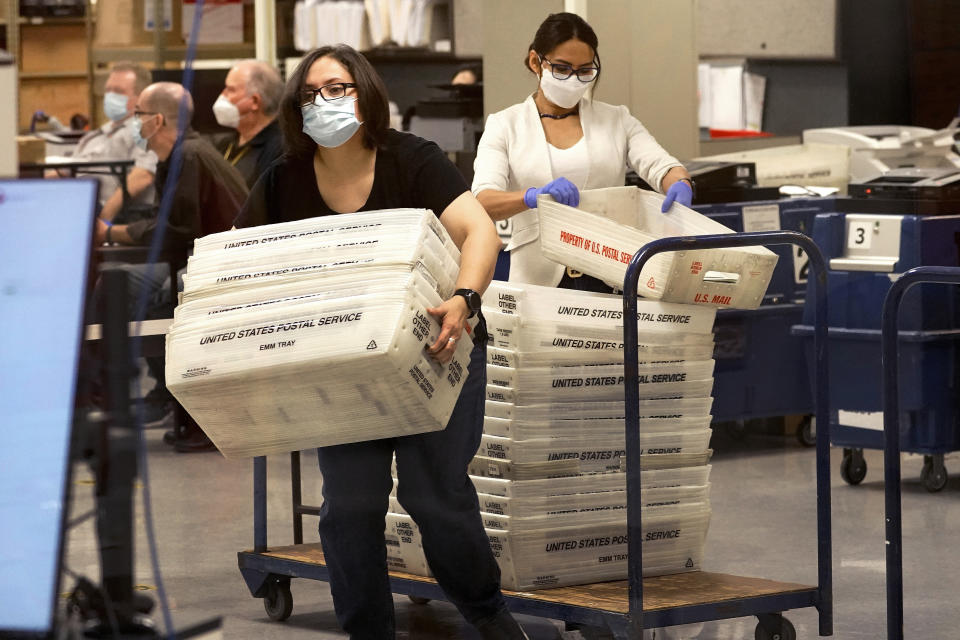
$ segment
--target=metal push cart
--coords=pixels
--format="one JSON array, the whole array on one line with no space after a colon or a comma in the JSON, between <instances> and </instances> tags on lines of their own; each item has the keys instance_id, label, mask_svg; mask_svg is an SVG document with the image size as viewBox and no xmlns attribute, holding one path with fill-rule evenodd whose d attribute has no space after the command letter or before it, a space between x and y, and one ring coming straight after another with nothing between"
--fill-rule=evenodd
<instances>
[{"instance_id":1,"label":"metal push cart","mask_svg":"<svg viewBox=\"0 0 960 640\"><path fill-rule=\"evenodd\" d=\"M763 640L795 640L794 626L780 614L786 610L816 606L819 613L819 635L826 636L833 634L830 498L829 437L817 438L818 585L814 586L699 571L642 579L641 514L639 507L641 486L639 431L638 340L636 323L624 323L627 476L629 580L524 592L503 592L508 605L513 612L610 629L617 639L640 639L644 627L658 627L747 616L757 616L756 638ZM300 457L296 451L292 456L294 546L272 547L267 546L266 457L254 458L254 550L238 552L238 565L253 597L262 598L269 617L284 621L292 612L291 578L330 580L320 544L302 544L302 516L318 514L319 509L301 504ZM829 399L827 378L825 262L811 239L797 232L764 232L661 239L647 244L635 254L627 270L624 287L624 317L637 317L637 281L642 268L650 258L659 252L779 244L797 244L809 254L816 283L814 287L817 310L816 412L820 423L825 425ZM417 601L446 598L433 578L391 572L391 590Z\"/></svg>"},{"instance_id":2,"label":"metal push cart","mask_svg":"<svg viewBox=\"0 0 960 640\"><path fill-rule=\"evenodd\" d=\"M902 640L904 636L903 627L903 584L900 438L900 422L898 326L898 315L903 296L911 286L922 283L960 284L960 267L917 267L907 271L893 284L884 300L882 318L883 415L886 533L887 619L887 640Z\"/></svg>"}]
</instances>

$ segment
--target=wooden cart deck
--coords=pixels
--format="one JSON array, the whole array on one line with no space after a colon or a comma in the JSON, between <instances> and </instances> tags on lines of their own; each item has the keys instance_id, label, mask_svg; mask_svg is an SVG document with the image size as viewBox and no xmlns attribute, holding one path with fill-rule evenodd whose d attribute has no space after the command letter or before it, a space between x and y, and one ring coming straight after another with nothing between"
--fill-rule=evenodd
<instances>
[{"instance_id":1,"label":"wooden cart deck","mask_svg":"<svg viewBox=\"0 0 960 640\"><path fill-rule=\"evenodd\" d=\"M815 591L816 587L801 584L781 582L765 579L699 571L686 573L644 578L644 612L729 602L731 616L743 615L734 604L746 599L790 593L802 594ZM519 599L626 615L628 611L628 581L617 581L523 592L504 590L504 595L509 599ZM269 549L260 553L249 551L242 553L249 556L259 556L309 565L326 567L320 543L310 543ZM390 572L391 577L397 580L436 585L436 581L431 578L399 572Z\"/></svg>"}]
</instances>

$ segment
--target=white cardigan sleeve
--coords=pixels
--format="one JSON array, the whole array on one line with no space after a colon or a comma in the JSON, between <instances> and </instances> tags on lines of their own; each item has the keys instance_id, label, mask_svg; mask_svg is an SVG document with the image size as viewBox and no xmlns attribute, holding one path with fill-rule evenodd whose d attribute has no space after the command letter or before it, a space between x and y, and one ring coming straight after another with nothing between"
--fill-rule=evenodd
<instances>
[{"instance_id":1,"label":"white cardigan sleeve","mask_svg":"<svg viewBox=\"0 0 960 640\"><path fill-rule=\"evenodd\" d=\"M485 190L508 191L510 171L507 136L507 127L502 113L493 113L488 116L484 131L478 144L474 167L474 176L471 191L475 196Z\"/></svg>"},{"instance_id":2,"label":"white cardigan sleeve","mask_svg":"<svg viewBox=\"0 0 960 640\"><path fill-rule=\"evenodd\" d=\"M627 159L631 168L656 191L661 192L661 182L665 174L673 167L682 165L679 161L668 153L639 121L631 115L626 107L621 105L618 108L622 125L627 137Z\"/></svg>"}]
</instances>

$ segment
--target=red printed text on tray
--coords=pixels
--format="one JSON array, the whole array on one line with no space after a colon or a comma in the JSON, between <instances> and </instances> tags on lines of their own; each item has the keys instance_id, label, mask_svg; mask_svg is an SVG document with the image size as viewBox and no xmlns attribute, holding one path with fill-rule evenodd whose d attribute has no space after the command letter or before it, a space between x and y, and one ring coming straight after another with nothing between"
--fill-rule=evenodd
<instances>
[{"instance_id":1,"label":"red printed text on tray","mask_svg":"<svg viewBox=\"0 0 960 640\"><path fill-rule=\"evenodd\" d=\"M628 264L632 258L632 254L620 250L614 247L608 246L566 231L560 231L560 241L573 247L582 249L588 252L616 262Z\"/></svg>"}]
</instances>

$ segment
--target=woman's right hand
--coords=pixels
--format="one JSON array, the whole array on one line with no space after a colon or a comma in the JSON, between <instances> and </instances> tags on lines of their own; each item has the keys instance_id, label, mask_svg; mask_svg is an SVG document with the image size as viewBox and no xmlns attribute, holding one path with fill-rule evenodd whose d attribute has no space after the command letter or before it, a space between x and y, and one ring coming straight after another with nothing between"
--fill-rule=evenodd
<instances>
[{"instance_id":1,"label":"woman's right hand","mask_svg":"<svg viewBox=\"0 0 960 640\"><path fill-rule=\"evenodd\" d=\"M578 206L580 198L577 186L567 179L561 176L539 188L533 187L528 188L523 196L524 203L528 208L532 209L537 207L537 196L541 194L546 194L550 195L558 202L562 204L575 207Z\"/></svg>"}]
</instances>

